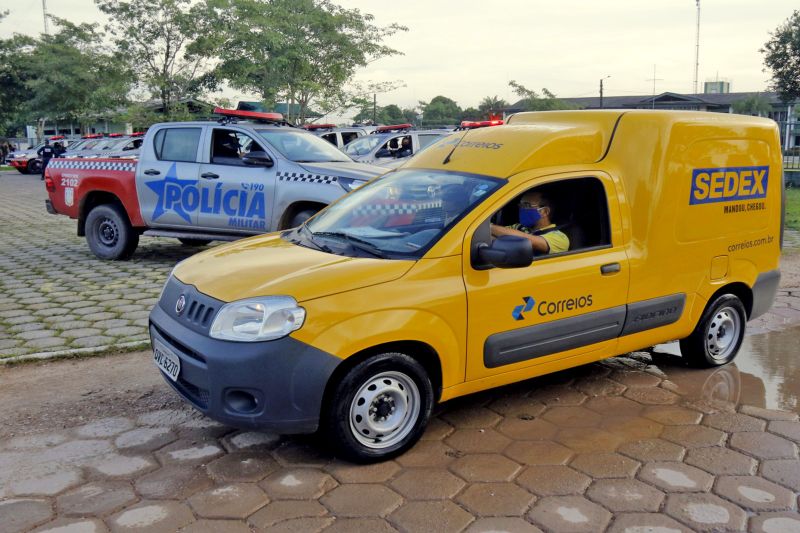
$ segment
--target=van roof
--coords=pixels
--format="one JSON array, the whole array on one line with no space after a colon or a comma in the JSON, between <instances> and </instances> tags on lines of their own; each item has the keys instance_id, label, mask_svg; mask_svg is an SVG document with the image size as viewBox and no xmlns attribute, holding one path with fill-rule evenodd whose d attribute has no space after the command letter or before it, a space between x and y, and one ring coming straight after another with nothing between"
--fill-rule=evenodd
<instances>
[{"instance_id":1,"label":"van roof","mask_svg":"<svg viewBox=\"0 0 800 533\"><path fill-rule=\"evenodd\" d=\"M727 128L750 126L774 128L774 122L764 118L708 112L633 110L629 111L614 110L521 112L508 118L505 126L476 129L458 133L420 153L405 167L431 168L482 174L505 179L525 170L566 165L594 164L602 160L608 152L618 125L623 119L627 125L632 121L646 123L649 132L655 133L654 129L666 133L679 124L700 126L704 125ZM450 151L453 151L448 164L443 163Z\"/></svg>"}]
</instances>

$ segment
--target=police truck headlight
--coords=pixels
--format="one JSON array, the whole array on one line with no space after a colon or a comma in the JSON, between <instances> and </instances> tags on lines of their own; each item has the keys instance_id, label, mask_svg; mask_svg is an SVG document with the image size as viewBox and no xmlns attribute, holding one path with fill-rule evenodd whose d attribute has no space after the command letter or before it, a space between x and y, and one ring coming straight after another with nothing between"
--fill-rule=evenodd
<instances>
[{"instance_id":1,"label":"police truck headlight","mask_svg":"<svg viewBox=\"0 0 800 533\"><path fill-rule=\"evenodd\" d=\"M350 192L364 185L367 182L351 178L343 177L338 177L337 181L340 185L345 191Z\"/></svg>"},{"instance_id":2,"label":"police truck headlight","mask_svg":"<svg viewBox=\"0 0 800 533\"><path fill-rule=\"evenodd\" d=\"M281 338L298 329L303 325L305 318L305 309L298 306L294 298L287 296L269 296L241 300L229 303L222 307L215 318L210 330L210 337L218 339L245 342L267 341Z\"/></svg>"}]
</instances>

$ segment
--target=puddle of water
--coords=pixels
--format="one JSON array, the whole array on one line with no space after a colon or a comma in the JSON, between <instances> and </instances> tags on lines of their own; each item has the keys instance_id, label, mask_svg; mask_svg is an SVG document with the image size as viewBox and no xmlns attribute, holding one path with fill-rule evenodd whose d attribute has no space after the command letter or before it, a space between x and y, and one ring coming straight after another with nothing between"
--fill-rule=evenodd
<instances>
[{"instance_id":1,"label":"puddle of water","mask_svg":"<svg viewBox=\"0 0 800 533\"><path fill-rule=\"evenodd\" d=\"M127 511L118 517L116 521L120 526L134 528L141 528L149 526L161 521L168 516L167 510L163 507L159 505L150 505Z\"/></svg>"},{"instance_id":2,"label":"puddle of water","mask_svg":"<svg viewBox=\"0 0 800 533\"><path fill-rule=\"evenodd\" d=\"M729 408L742 404L771 409L778 409L800 413L800 333L800 328L790 328L783 331L746 336L734 363L714 369L704 370L684 368L674 356L680 356L678 342L659 345L653 349L658 366L667 374L668 379L677 385L683 394L713 403L727 403ZM659 358L668 358L664 362Z\"/></svg>"}]
</instances>

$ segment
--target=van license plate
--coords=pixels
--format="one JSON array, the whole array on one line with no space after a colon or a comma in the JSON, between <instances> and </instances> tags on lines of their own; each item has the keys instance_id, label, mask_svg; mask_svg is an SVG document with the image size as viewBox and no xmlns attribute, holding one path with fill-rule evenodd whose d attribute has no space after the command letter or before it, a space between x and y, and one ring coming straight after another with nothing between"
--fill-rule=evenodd
<instances>
[{"instance_id":1,"label":"van license plate","mask_svg":"<svg viewBox=\"0 0 800 533\"><path fill-rule=\"evenodd\" d=\"M177 381L180 371L180 360L177 355L168 348L162 343L154 339L153 346L153 358L156 365L161 370L173 381Z\"/></svg>"}]
</instances>

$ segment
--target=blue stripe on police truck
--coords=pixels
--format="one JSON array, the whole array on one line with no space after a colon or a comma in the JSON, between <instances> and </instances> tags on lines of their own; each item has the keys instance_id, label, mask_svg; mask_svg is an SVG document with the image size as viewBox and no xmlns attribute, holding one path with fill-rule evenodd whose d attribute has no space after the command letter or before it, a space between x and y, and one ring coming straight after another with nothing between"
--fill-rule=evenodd
<instances>
[{"instance_id":1,"label":"blue stripe on police truck","mask_svg":"<svg viewBox=\"0 0 800 533\"><path fill-rule=\"evenodd\" d=\"M690 200L690 205L723 202L729 202L765 198L767 189L769 166L748 166L746 167L731 167L694 169L692 173L692 182Z\"/></svg>"}]
</instances>

